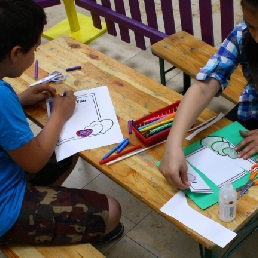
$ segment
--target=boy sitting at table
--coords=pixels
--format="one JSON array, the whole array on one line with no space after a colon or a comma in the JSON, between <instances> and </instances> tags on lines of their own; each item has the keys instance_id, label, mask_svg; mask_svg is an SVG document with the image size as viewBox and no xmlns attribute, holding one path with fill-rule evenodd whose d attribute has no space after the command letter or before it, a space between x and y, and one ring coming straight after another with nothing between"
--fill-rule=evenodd
<instances>
[{"instance_id":1,"label":"boy sitting at table","mask_svg":"<svg viewBox=\"0 0 258 258\"><path fill-rule=\"evenodd\" d=\"M71 90L64 97L56 93L55 89L47 84L43 84L31 87L17 96L10 84L4 81L3 77L15 78L21 76L24 71L31 66L34 61L34 53L41 42L41 37L46 17L43 9L32 0L0 0L0 117L0 243L9 242L20 242L30 244L56 245L70 243L85 243L102 244L121 237L123 230L123 226L120 222L121 210L119 203L113 198L96 192L83 189L71 189L58 186L72 170L76 162L78 156L76 155L60 162L48 163L53 153L62 128L66 121L73 114L76 98ZM42 131L35 138L30 128L21 106L32 105L50 96L55 98L51 115ZM36 174L28 183L25 174L31 175Z\"/></svg>"}]
</instances>

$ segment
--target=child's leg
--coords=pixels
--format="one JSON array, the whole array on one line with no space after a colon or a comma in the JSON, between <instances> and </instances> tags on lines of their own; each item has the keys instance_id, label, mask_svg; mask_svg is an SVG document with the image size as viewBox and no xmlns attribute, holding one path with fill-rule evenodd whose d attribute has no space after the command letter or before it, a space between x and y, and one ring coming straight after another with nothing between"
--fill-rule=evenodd
<instances>
[{"instance_id":1,"label":"child's leg","mask_svg":"<svg viewBox=\"0 0 258 258\"><path fill-rule=\"evenodd\" d=\"M72 162L70 166L59 178L59 179L52 184L54 186L61 186L65 180L66 180L73 170L75 166L77 163L79 156L80 155L76 154L72 156L71 155L72 161Z\"/></svg>"},{"instance_id":2,"label":"child's leg","mask_svg":"<svg viewBox=\"0 0 258 258\"><path fill-rule=\"evenodd\" d=\"M27 173L27 181L32 184L34 185L41 186L47 186L51 185L58 186L62 185L62 184L73 170L77 162L79 156L80 155L76 154L63 160L59 162L57 162L54 153L51 158L47 164L37 173L33 174L34 173Z\"/></svg>"},{"instance_id":3,"label":"child's leg","mask_svg":"<svg viewBox=\"0 0 258 258\"><path fill-rule=\"evenodd\" d=\"M70 189L62 187L41 187L28 185L25 194L22 208L19 217L14 225L4 236L0 238L0 242L18 242L32 244L43 244L48 245L74 243L94 243L104 235L108 231L112 230L120 220L121 212L120 206L117 201L102 194L84 189Z\"/></svg>"}]
</instances>

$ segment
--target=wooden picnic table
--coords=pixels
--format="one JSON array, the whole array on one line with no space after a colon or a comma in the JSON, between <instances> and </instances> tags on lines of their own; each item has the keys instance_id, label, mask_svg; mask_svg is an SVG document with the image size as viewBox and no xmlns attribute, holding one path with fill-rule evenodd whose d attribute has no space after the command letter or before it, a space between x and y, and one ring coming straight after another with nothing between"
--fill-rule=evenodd
<instances>
[{"instance_id":1,"label":"wooden picnic table","mask_svg":"<svg viewBox=\"0 0 258 258\"><path fill-rule=\"evenodd\" d=\"M181 95L155 81L98 51L67 36L62 36L39 47L35 57L39 63L39 79L46 76L53 70L58 70L64 73L66 68L80 65L82 69L66 73L69 75L63 83L53 84L56 88L58 93L62 93L66 90L72 90L77 91L107 85L124 138L129 136L132 146L140 143L139 139L133 134L128 133L127 124L128 120L136 119L181 99ZM178 190L172 187L158 170L155 163L163 157L164 143L158 146L109 166L99 164L100 158L110 150L112 146L107 146L91 150L80 151L81 158L88 162L169 221L188 234L199 243L205 247L205 257L216 257L219 247L199 234L195 232L173 218L166 215L159 210ZM216 204L205 210L201 210L194 202L187 198L188 204L197 211L233 231L237 231L241 228L258 212L258 188L252 187L247 195L238 200L236 219L229 223L224 223L218 219L218 205ZM25 112L29 118L40 126L44 126L47 120L47 115L45 101L37 105L25 108ZM34 66L32 66L19 78L7 79L18 94L26 89L28 85L34 82ZM199 134L190 141L184 141L186 146L222 128L231 122L224 118L219 121ZM196 122L196 125L216 115L213 111L205 109Z\"/></svg>"}]
</instances>

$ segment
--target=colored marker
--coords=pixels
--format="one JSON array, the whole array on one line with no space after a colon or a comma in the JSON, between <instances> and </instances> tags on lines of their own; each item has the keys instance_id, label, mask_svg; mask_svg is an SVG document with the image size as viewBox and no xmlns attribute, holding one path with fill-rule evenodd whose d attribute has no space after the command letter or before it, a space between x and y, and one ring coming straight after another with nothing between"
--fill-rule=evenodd
<instances>
[{"instance_id":1,"label":"colored marker","mask_svg":"<svg viewBox=\"0 0 258 258\"><path fill-rule=\"evenodd\" d=\"M163 140L165 141L160 142L148 147L138 150L132 152L127 154L127 155L122 156L117 158L118 159L112 159L112 161L110 161L106 164L109 165L110 165L122 160L130 157L137 154L149 149L161 144L165 142L167 140ZM111 158L114 156L110 157ZM126 152L125 150L124 152ZM122 154L121 152L120 154ZM117 155L119 155L118 153Z\"/></svg>"},{"instance_id":2,"label":"colored marker","mask_svg":"<svg viewBox=\"0 0 258 258\"><path fill-rule=\"evenodd\" d=\"M66 95L68 92L68 90L65 90L63 94L63 96L67 96Z\"/></svg>"},{"instance_id":3,"label":"colored marker","mask_svg":"<svg viewBox=\"0 0 258 258\"><path fill-rule=\"evenodd\" d=\"M130 142L128 138L126 138L126 139L122 145L117 149L117 153L120 153Z\"/></svg>"},{"instance_id":4,"label":"colored marker","mask_svg":"<svg viewBox=\"0 0 258 258\"><path fill-rule=\"evenodd\" d=\"M157 123L157 121L161 120L162 118L156 120L152 122L151 122L137 128L140 130L140 131L145 128L149 126Z\"/></svg>"},{"instance_id":5,"label":"colored marker","mask_svg":"<svg viewBox=\"0 0 258 258\"><path fill-rule=\"evenodd\" d=\"M38 60L35 61L34 74L34 78L37 79L38 79Z\"/></svg>"},{"instance_id":6,"label":"colored marker","mask_svg":"<svg viewBox=\"0 0 258 258\"><path fill-rule=\"evenodd\" d=\"M131 120L129 120L128 123L128 133L131 134L132 134Z\"/></svg>"},{"instance_id":7,"label":"colored marker","mask_svg":"<svg viewBox=\"0 0 258 258\"><path fill-rule=\"evenodd\" d=\"M165 120L149 126L139 131L141 132L145 132L149 130L154 129L154 128L167 123L173 121L174 118L170 118L170 119Z\"/></svg>"},{"instance_id":8,"label":"colored marker","mask_svg":"<svg viewBox=\"0 0 258 258\"><path fill-rule=\"evenodd\" d=\"M152 130L145 135L146 138L147 136L147 138L164 130L171 127L173 123L174 122L170 122L170 123L165 124L158 127Z\"/></svg>"},{"instance_id":9,"label":"colored marker","mask_svg":"<svg viewBox=\"0 0 258 258\"><path fill-rule=\"evenodd\" d=\"M144 123L148 123L158 120L167 116L168 115L162 115L158 117L155 117L145 120Z\"/></svg>"},{"instance_id":10,"label":"colored marker","mask_svg":"<svg viewBox=\"0 0 258 258\"><path fill-rule=\"evenodd\" d=\"M134 126L137 131L139 131L138 127L135 122L136 121L131 120L131 124Z\"/></svg>"},{"instance_id":11,"label":"colored marker","mask_svg":"<svg viewBox=\"0 0 258 258\"><path fill-rule=\"evenodd\" d=\"M99 164L104 164L116 159L122 156L132 152L138 149L142 148L142 145L139 145L132 147L126 150L121 152L122 153L112 155L112 156L107 158L100 161L99 160Z\"/></svg>"},{"instance_id":12,"label":"colored marker","mask_svg":"<svg viewBox=\"0 0 258 258\"><path fill-rule=\"evenodd\" d=\"M76 70L81 69L81 66L76 66L74 67L66 68L67 73L68 71L72 71Z\"/></svg>"},{"instance_id":13,"label":"colored marker","mask_svg":"<svg viewBox=\"0 0 258 258\"><path fill-rule=\"evenodd\" d=\"M107 158L116 151L119 147L123 145L123 143L129 138L125 138L125 139L112 149L105 155L103 156L101 160L103 160Z\"/></svg>"}]
</instances>

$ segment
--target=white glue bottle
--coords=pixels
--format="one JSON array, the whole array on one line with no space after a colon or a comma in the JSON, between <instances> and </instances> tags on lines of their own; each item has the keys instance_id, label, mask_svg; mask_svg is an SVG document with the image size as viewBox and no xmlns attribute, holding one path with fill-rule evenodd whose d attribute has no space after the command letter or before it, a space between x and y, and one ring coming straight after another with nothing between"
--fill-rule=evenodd
<instances>
[{"instance_id":1,"label":"white glue bottle","mask_svg":"<svg viewBox=\"0 0 258 258\"><path fill-rule=\"evenodd\" d=\"M219 217L222 221L226 222L230 222L231 221L235 218L236 214L236 209L237 193L233 186L230 182L228 182L220 189L219 194Z\"/></svg>"}]
</instances>

